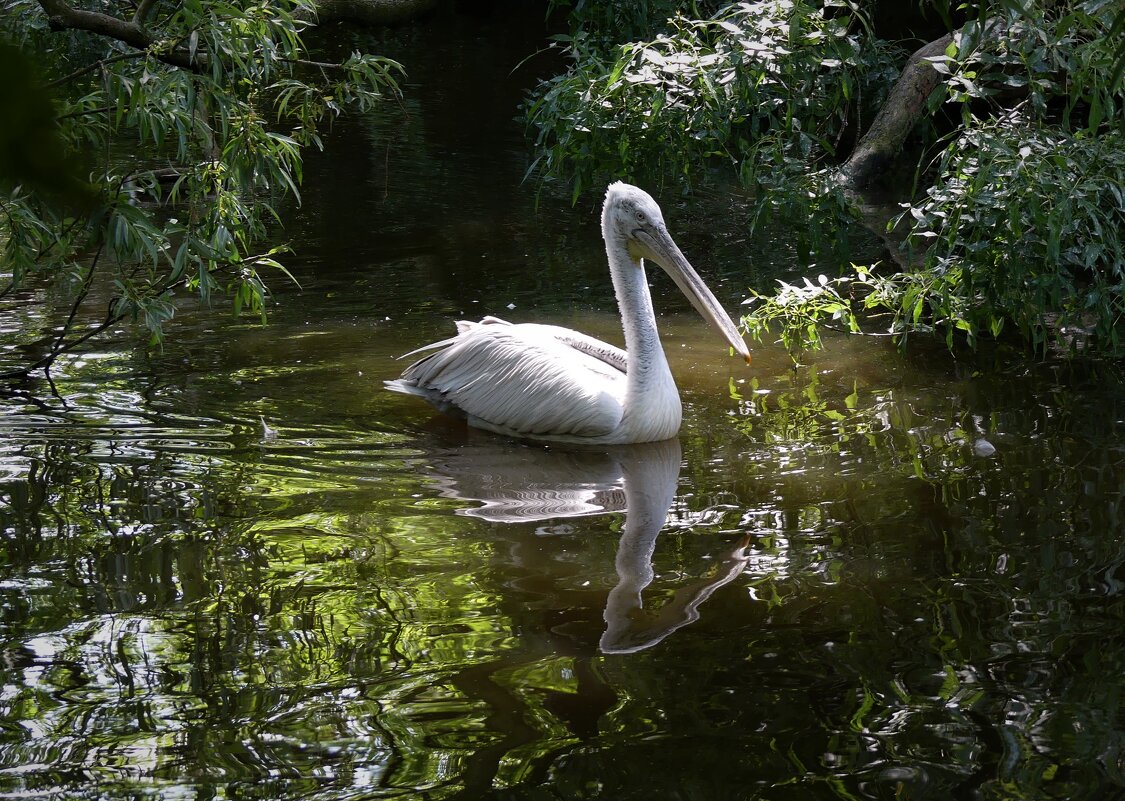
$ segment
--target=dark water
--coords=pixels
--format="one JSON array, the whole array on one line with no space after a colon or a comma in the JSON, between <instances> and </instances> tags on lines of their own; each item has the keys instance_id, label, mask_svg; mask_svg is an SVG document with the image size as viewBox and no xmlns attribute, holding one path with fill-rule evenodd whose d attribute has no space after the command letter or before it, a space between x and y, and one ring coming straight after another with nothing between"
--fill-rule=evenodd
<instances>
[{"instance_id":1,"label":"dark water","mask_svg":"<svg viewBox=\"0 0 1125 801\"><path fill-rule=\"evenodd\" d=\"M528 446L465 430L380 387L402 367L393 356L446 334L458 316L548 320L614 339L617 325L597 229L597 198L575 207L520 181L528 160L514 106L531 75L511 69L540 41L542 21L531 14L516 23L462 16L396 32L378 47L408 63L412 80L398 113L339 127L328 155L310 160L303 207L289 217L300 291L278 278L270 325L242 323L185 299L162 352L148 353L128 330L59 365L54 380L6 399L0 423L0 798L225 799L493 798L498 799L1096 799L1125 797L1125 534L1125 389L1117 370L977 355L969 359L919 345L903 356L882 340L834 340L813 366L794 373L779 346L758 346L753 369L741 368L656 277L663 335L685 402L685 425L678 442L591 452ZM661 196L673 235L729 306L793 265L786 228L748 241L741 204L706 195L689 201Z\"/></svg>"}]
</instances>

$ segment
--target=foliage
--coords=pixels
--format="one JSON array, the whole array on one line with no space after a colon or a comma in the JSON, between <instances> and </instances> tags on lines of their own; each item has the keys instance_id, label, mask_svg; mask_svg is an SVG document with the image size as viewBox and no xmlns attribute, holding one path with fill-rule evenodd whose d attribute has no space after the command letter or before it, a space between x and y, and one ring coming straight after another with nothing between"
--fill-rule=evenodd
<instances>
[{"instance_id":1,"label":"foliage","mask_svg":"<svg viewBox=\"0 0 1125 801\"><path fill-rule=\"evenodd\" d=\"M1114 62L1121 44L1111 33L1115 23L1110 11L1114 4L1101 0L1086 0L1059 5L1052 15L1044 9L1011 9L1008 3L986 18L970 21L954 35L954 40L944 56L930 59L936 69L947 77L943 88L930 101L961 103L963 124L969 126L987 113L1005 114L1013 106L1032 119L1052 122L1066 129L1077 128L1096 134L1104 125L1119 120L1125 98L1121 82L1113 78Z\"/></svg>"},{"instance_id":2,"label":"foliage","mask_svg":"<svg viewBox=\"0 0 1125 801\"><path fill-rule=\"evenodd\" d=\"M276 258L282 247L254 252L270 224L278 222L277 200L286 195L299 199L303 148L322 146L320 130L346 107L365 111L398 88L399 64L383 58L355 53L341 65L309 61L303 38L310 0L278 2L207 2L106 4L92 26L65 3L12 1L0 27L0 33L18 45L28 59L33 56L47 76L36 91L49 92L54 106L54 131L65 153L86 165L79 178L90 185L84 202L52 193L18 175L0 174L0 254L9 292L30 284L63 286L73 299L68 328L93 287L109 287L112 296L103 321L68 339L65 330L32 367L48 366L58 354L126 316L142 320L157 342L172 311L175 290L188 288L206 303L218 292L231 295L235 311L262 313L267 290L262 270L283 268ZM63 36L48 31L48 10L52 26L71 29Z\"/></svg>"},{"instance_id":3,"label":"foliage","mask_svg":"<svg viewBox=\"0 0 1125 801\"><path fill-rule=\"evenodd\" d=\"M540 151L535 167L546 177L572 177L575 195L606 176L663 183L670 180L690 184L693 175L712 163L730 163L747 177L758 173L759 155L774 156L775 147L760 147L765 136L779 137L785 153L808 162L834 151L856 100L877 101L872 85L885 85L893 70L889 47L853 30L852 15L828 13L840 9L840 4L767 0L728 6L711 19L673 18L668 32L650 40L623 45L607 55L578 35L568 41L574 64L568 72L540 85L526 111Z\"/></svg>"},{"instance_id":4,"label":"foliage","mask_svg":"<svg viewBox=\"0 0 1125 801\"><path fill-rule=\"evenodd\" d=\"M1010 119L968 130L942 154L940 176L922 203L908 210L914 221L911 241L932 240L924 256L923 271L939 279L929 293L948 293L965 301L958 325L972 336L985 329L996 336L1008 320L1035 346L1044 347L1054 335L1069 338L1071 328L1080 328L1114 350L1119 342L1115 327L1125 309L1125 140L1119 130L1097 137L1086 137Z\"/></svg>"},{"instance_id":5,"label":"foliage","mask_svg":"<svg viewBox=\"0 0 1125 801\"><path fill-rule=\"evenodd\" d=\"M778 280L781 287L774 295L763 295L751 289L751 298L744 303L757 305L756 309L744 317L744 325L752 336L759 342L775 328L779 328L779 339L796 364L804 351L819 349L822 345L821 330L826 320L851 332L858 332L859 328L850 299L840 292L848 279L831 280L821 273L815 283L806 277L800 285Z\"/></svg>"},{"instance_id":6,"label":"foliage","mask_svg":"<svg viewBox=\"0 0 1125 801\"><path fill-rule=\"evenodd\" d=\"M1117 324L1122 317L1125 259L1125 142L1119 122L1124 98L1121 84L1111 81L1114 57L1109 3L1081 2L1067 7L1043 24L1033 24L1026 15L1010 11L983 23L966 24L947 56L935 60L935 67L947 75L944 91L948 101L961 104L964 125L936 160L937 178L920 202L908 206L902 217L912 225L908 242L923 254L917 269L881 283L872 303L892 312L891 332L899 334L940 325L952 346L954 330L963 331L971 344L982 334L996 336L1010 323L1032 347L1090 345L1113 351L1118 347ZM1017 100L1010 110L999 109L999 102L1010 102ZM999 112L995 119L980 118L985 111Z\"/></svg>"},{"instance_id":7,"label":"foliage","mask_svg":"<svg viewBox=\"0 0 1125 801\"><path fill-rule=\"evenodd\" d=\"M1118 349L1125 288L1125 142L1121 126L1122 84L1113 82L1114 44L1107 34L1113 23L1104 2L1076 3L1043 23L1033 25L1024 14L1009 12L965 25L945 55L931 60L947 80L930 102L960 103L963 124L936 159L934 184L891 225L908 224L913 267L900 274L884 275L863 267L827 283L814 296L782 292L773 298L762 298L744 322L760 338L770 323L781 324L782 340L796 360L802 348L820 346L819 336L810 332L824 316L820 305L826 295L862 297L862 308L890 315L886 331L903 341L913 332L942 331L950 348L958 331L973 345L981 335L997 336L1009 327L1034 347Z\"/></svg>"}]
</instances>

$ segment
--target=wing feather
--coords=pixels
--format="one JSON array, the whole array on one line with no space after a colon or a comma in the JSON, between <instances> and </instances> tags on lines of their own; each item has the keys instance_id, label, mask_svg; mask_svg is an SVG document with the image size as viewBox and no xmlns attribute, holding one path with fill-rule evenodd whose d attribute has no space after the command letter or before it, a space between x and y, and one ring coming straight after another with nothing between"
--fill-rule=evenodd
<instances>
[{"instance_id":1,"label":"wing feather","mask_svg":"<svg viewBox=\"0 0 1125 801\"><path fill-rule=\"evenodd\" d=\"M497 429L519 435L568 435L592 437L608 434L619 425L622 415L626 375L608 362L562 341L551 326L505 324L498 320L489 319L478 324L458 325L460 333L441 349L408 366L399 382L387 382L390 389L422 396L441 409L450 406Z\"/></svg>"},{"instance_id":2,"label":"wing feather","mask_svg":"<svg viewBox=\"0 0 1125 801\"><path fill-rule=\"evenodd\" d=\"M627 355L626 351L575 330L559 326L539 324L525 324L527 328L533 328L557 339L564 344L601 361L624 373L627 368Z\"/></svg>"},{"instance_id":3,"label":"wing feather","mask_svg":"<svg viewBox=\"0 0 1125 801\"><path fill-rule=\"evenodd\" d=\"M521 330L529 332L537 332L553 337L566 345L596 358L622 372L627 371L627 352L608 343L575 330L559 326L543 324L518 324ZM512 323L493 316L487 316L478 322L464 321L457 321L456 325L458 332L462 334L481 326L497 325L514 327ZM416 349L402 358L427 350L447 345L448 340Z\"/></svg>"}]
</instances>

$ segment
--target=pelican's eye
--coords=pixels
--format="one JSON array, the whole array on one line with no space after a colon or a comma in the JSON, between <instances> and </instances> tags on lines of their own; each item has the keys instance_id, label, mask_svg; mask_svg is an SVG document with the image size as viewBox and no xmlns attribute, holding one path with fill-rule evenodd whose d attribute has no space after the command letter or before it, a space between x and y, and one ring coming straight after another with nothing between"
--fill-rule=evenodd
<instances>
[{"instance_id":1,"label":"pelican's eye","mask_svg":"<svg viewBox=\"0 0 1125 801\"><path fill-rule=\"evenodd\" d=\"M638 223L643 224L647 222L647 217L643 211L639 210L635 212L635 217Z\"/></svg>"}]
</instances>

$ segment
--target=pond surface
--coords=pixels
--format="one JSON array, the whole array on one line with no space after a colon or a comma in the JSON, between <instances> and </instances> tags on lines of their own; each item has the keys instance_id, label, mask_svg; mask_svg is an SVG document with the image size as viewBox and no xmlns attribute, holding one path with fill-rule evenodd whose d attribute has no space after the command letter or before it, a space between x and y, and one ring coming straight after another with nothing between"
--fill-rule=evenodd
<instances>
[{"instance_id":1,"label":"pond surface","mask_svg":"<svg viewBox=\"0 0 1125 801\"><path fill-rule=\"evenodd\" d=\"M662 277L652 276L664 341L685 402L685 426L677 441L591 452L527 445L468 430L381 386L404 366L397 355L448 334L458 317L550 321L621 341L598 230L598 197L571 205L520 181L528 159L514 107L531 76L513 68L543 36L540 17L504 21L460 16L398 31L375 46L407 63L412 77L398 114L339 127L325 156L309 160L304 205L289 216L299 289L276 279L276 304L265 327L184 301L162 351L147 354L136 332L123 331L57 366L52 379L6 397L0 424L0 797L244 799L477 798L512 799L1099 799L1125 797L1125 387L1116 369L974 356L970 362L921 344L902 355L884 340L832 340L813 365L794 372L780 346L756 346L754 367L741 366ZM752 285L798 270L785 228L747 240L745 203L713 195L661 198L674 237L732 311Z\"/></svg>"}]
</instances>

